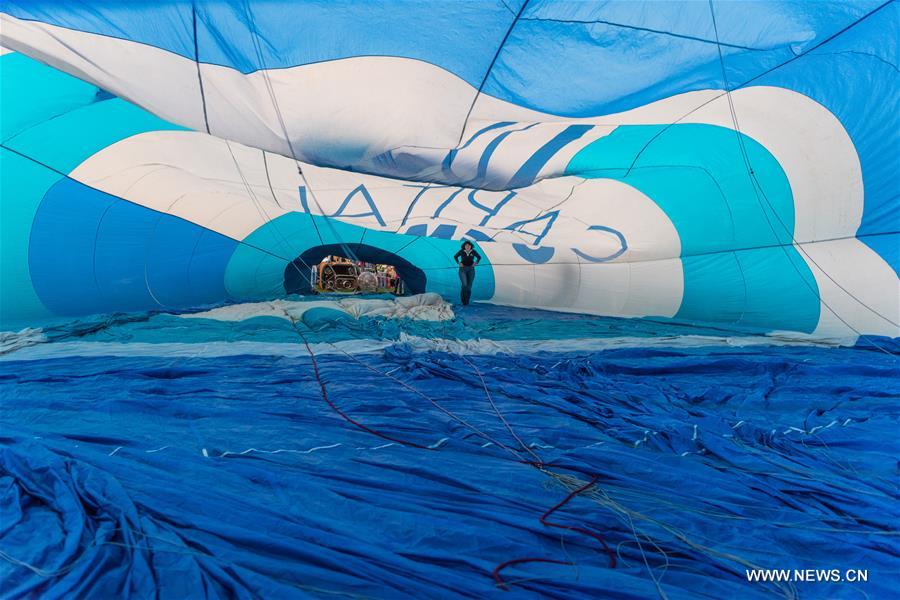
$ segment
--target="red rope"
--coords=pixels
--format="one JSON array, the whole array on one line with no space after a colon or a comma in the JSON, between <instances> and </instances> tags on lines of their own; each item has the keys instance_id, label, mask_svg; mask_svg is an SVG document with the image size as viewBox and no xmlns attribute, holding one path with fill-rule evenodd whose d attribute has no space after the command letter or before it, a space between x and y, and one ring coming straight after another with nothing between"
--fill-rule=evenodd
<instances>
[{"instance_id":1,"label":"red rope","mask_svg":"<svg viewBox=\"0 0 900 600\"><path fill-rule=\"evenodd\" d=\"M589 474L590 481L569 493L565 498L542 514L539 520L545 526L576 532L590 537L598 542L604 549L608 555L610 568L616 568L616 560L615 556L601 535L593 531L580 527L551 522L548 517L575 497L595 484L600 477L596 474ZM484 389L485 394L494 412L509 432L522 448L534 457L535 461L522 461L531 466L544 471L547 466L539 455L529 447L525 443L518 435L493 400L483 376L477 365L461 354L463 360L474 369ZM494 578L504 590L508 589L499 576L499 572L509 565L525 562L549 562L561 564L571 564L547 559L526 558L507 561L495 568L493 572Z\"/></svg>"},{"instance_id":2,"label":"red rope","mask_svg":"<svg viewBox=\"0 0 900 600\"><path fill-rule=\"evenodd\" d=\"M556 511L563 507L575 497L594 485L598 481L599 475L593 475L589 482L572 491L558 503L543 513L539 519L542 525L579 533L591 537L601 544L608 556L610 568L616 568L616 560L615 556L601 535L593 531L583 528L550 521L548 517ZM499 586L506 591L509 589L500 576L500 572L507 567L516 564L535 562L542 562L568 565L573 563L548 559L527 557L525 558L508 560L494 568L493 577Z\"/></svg>"},{"instance_id":3,"label":"red rope","mask_svg":"<svg viewBox=\"0 0 900 600\"><path fill-rule=\"evenodd\" d=\"M288 315L295 330L302 340L310 356L314 374L319 385L322 397L332 410L345 420L361 430L386 440L403 445L428 450L436 450L434 448L392 437L357 421L345 413L328 398L326 387L321 377L315 355L309 343L293 319ZM593 474L589 482L572 491L562 500L541 515L539 521L545 526L576 532L590 537L602 545L610 559L610 568L616 568L615 556L601 535L585 528L551 522L549 516L564 506L576 496L593 486L600 476ZM519 437L494 402L481 373L475 364L463 356L464 360L473 368L478 376L493 410L510 433L525 451L530 453L537 461L519 461L544 471L546 466L541 457L525 444L523 440ZM539 562L554 564L571 565L571 562L535 557L526 557L506 561L496 566L492 573L494 579L501 588L508 591L508 587L499 575L507 567L519 564ZM429 397L398 379L403 386L428 399L433 404L456 420L469 427L499 446L509 450L506 446L493 440L449 411L442 407ZM387 374L382 374L388 377L393 378ZM368 365L363 365L372 370Z\"/></svg>"},{"instance_id":4,"label":"red rope","mask_svg":"<svg viewBox=\"0 0 900 600\"><path fill-rule=\"evenodd\" d=\"M573 565L570 562L551 559L532 557L525 557L527 558L512 559L498 565L493 572L493 577L498 586L506 591L510 590L500 576L501 571L510 566L518 564L527 563L539 562L566 565Z\"/></svg>"},{"instance_id":5,"label":"red rope","mask_svg":"<svg viewBox=\"0 0 900 600\"><path fill-rule=\"evenodd\" d=\"M612 551L606 543L602 536L595 532L582 528L549 521L548 517L554 512L563 506L576 496L594 485L600 476L594 475L590 481L577 489L572 491L560 502L547 511L540 517L540 521L543 525L577 532L591 537L601 544L607 553L610 561L610 568L616 568L616 558Z\"/></svg>"},{"instance_id":6,"label":"red rope","mask_svg":"<svg viewBox=\"0 0 900 600\"><path fill-rule=\"evenodd\" d=\"M357 421L345 413L338 407L334 403L328 396L326 387L320 375L315 355L310 345L299 329L294 323L295 329L300 336L311 358L314 375L319 385L322 398L331 408L336 413L349 423L362 430L383 439L406 446L427 450L436 450L432 448L414 442L398 439L371 428Z\"/></svg>"}]
</instances>

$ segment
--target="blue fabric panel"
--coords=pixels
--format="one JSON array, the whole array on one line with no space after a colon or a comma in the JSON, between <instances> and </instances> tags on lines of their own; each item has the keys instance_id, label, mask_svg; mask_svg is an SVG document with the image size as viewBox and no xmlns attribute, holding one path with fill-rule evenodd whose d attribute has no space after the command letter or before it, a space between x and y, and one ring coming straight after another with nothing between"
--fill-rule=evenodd
<instances>
[{"instance_id":1,"label":"blue fabric panel","mask_svg":"<svg viewBox=\"0 0 900 600\"><path fill-rule=\"evenodd\" d=\"M303 313L301 317L302 322L313 331L315 331L331 327L341 322L346 322L349 324L355 320L345 311L324 307L318 307L307 310Z\"/></svg>"},{"instance_id":2,"label":"blue fabric panel","mask_svg":"<svg viewBox=\"0 0 900 600\"><path fill-rule=\"evenodd\" d=\"M722 252L681 258L684 277L684 288L682 302L676 317L680 319L702 321L712 321L718 319L730 323L737 323L746 311L747 299L740 265L733 252Z\"/></svg>"},{"instance_id":3,"label":"blue fabric panel","mask_svg":"<svg viewBox=\"0 0 900 600\"><path fill-rule=\"evenodd\" d=\"M220 302L228 298L224 283L225 267L238 242L222 235L173 216L159 214L147 241L146 262L146 283L155 300L164 306L182 308Z\"/></svg>"},{"instance_id":4,"label":"blue fabric panel","mask_svg":"<svg viewBox=\"0 0 900 600\"><path fill-rule=\"evenodd\" d=\"M246 74L264 68L275 69L358 56L399 56L433 63L464 79L477 88L488 69L494 54L515 16L501 1L435 3L379 1L335 3L324 0L281 2L224 1L197 4L197 42L200 62L232 67ZM15 16L152 45L194 60L193 18L191 3L115 2L100 0L66 3L28 0L4 2L4 10Z\"/></svg>"},{"instance_id":5,"label":"blue fabric panel","mask_svg":"<svg viewBox=\"0 0 900 600\"><path fill-rule=\"evenodd\" d=\"M21 329L25 323L33 322L49 313L36 294L28 265L29 240L31 236L32 223L44 194L59 179L59 175L4 148L0 148L0 282L0 330L13 331Z\"/></svg>"},{"instance_id":6,"label":"blue fabric panel","mask_svg":"<svg viewBox=\"0 0 900 600\"><path fill-rule=\"evenodd\" d=\"M148 131L180 130L185 129L169 123L119 98L91 104L69 111L57 117L36 124L4 144L60 172L69 173L88 157L125 138Z\"/></svg>"},{"instance_id":7,"label":"blue fabric panel","mask_svg":"<svg viewBox=\"0 0 900 600\"><path fill-rule=\"evenodd\" d=\"M400 342L375 355L317 355L317 366L331 402L369 428L430 447L429 451L389 442L350 425L324 402L308 356L234 356L228 357L112 356L0 361L0 474L0 547L18 562L0 561L4 592L12 597L308 598L340 594L397 598L489 598L500 594L490 573L502 562L533 555L574 565L521 564L502 571L513 598L645 598L657 596L655 578L669 599L771 598L772 587L746 582L746 563L795 569L859 566L870 572L867 584L805 583L802 588L809 597L855 597L862 586L872 598L891 598L898 543L889 533L895 511L896 438L900 373L892 356L862 348L715 346L611 349L607 351L470 355L420 351ZM299 336L285 319L264 318L240 324L148 315L86 335L84 344L155 335L157 341L191 340L196 329L198 353L217 339L222 343L271 335L305 353ZM429 325L463 337L492 332L526 340L529 332L575 330L586 322L582 316L473 305L455 322ZM522 462L518 443L487 402L485 388L511 428L557 472L586 481L585 473L597 473L597 485L552 515L559 524L591 528L616 550L615 569L596 539L540 524L540 515L562 500L570 489ZM611 336L631 335L633 326L669 340L679 329L675 324L600 318ZM375 321L358 330L339 319L319 332L297 323L312 342L377 332ZM421 323L391 321L400 331L417 336ZM379 374L390 372L422 396ZM508 453L469 427L515 450ZM40 576L21 562L54 573ZM462 425L427 399L469 423Z\"/></svg>"},{"instance_id":8,"label":"blue fabric panel","mask_svg":"<svg viewBox=\"0 0 900 600\"><path fill-rule=\"evenodd\" d=\"M202 229L198 240L192 251L191 258L188 268L188 281L195 297L194 304L200 304L230 300L225 285L225 273L231 257L240 245L237 241L209 229Z\"/></svg>"},{"instance_id":9,"label":"blue fabric panel","mask_svg":"<svg viewBox=\"0 0 900 600\"><path fill-rule=\"evenodd\" d=\"M807 265L795 250L789 247L771 247L757 249L683 257L684 291L681 305L675 317L682 320L731 323L761 330L790 330L811 333L817 326L822 309L817 284Z\"/></svg>"},{"instance_id":10,"label":"blue fabric panel","mask_svg":"<svg viewBox=\"0 0 900 600\"><path fill-rule=\"evenodd\" d=\"M225 267L237 243L211 231L201 238L202 227L119 199L64 177L55 184L43 198L34 220L29 246L29 266L36 293L45 306L57 315L77 315L128 310L155 309L168 302L181 307L218 301L225 297L223 280ZM200 269L200 277L190 278L191 268ZM196 264L191 261L192 256L201 258Z\"/></svg>"},{"instance_id":11,"label":"blue fabric panel","mask_svg":"<svg viewBox=\"0 0 900 600\"><path fill-rule=\"evenodd\" d=\"M2 123L2 138L5 144L12 138L28 128L80 107L89 105L101 100L99 88L82 81L19 53L8 53L0 57L0 94L3 100L0 104L0 123Z\"/></svg>"},{"instance_id":12,"label":"blue fabric panel","mask_svg":"<svg viewBox=\"0 0 900 600\"><path fill-rule=\"evenodd\" d=\"M123 0L68 0L64 2L49 0L3 0L2 11L18 18L43 22L73 30L89 32L119 39L130 40L163 49L193 59L194 52L191 2L158 2Z\"/></svg>"},{"instance_id":13,"label":"blue fabric panel","mask_svg":"<svg viewBox=\"0 0 900 600\"><path fill-rule=\"evenodd\" d=\"M708 2L537 2L529 4L507 41L484 88L485 93L537 110L573 117L595 116L628 110L681 92L723 88L721 67ZM842 29L879 4L875 3L719 2L714 3L719 31L730 84L738 85L786 61Z\"/></svg>"},{"instance_id":14,"label":"blue fabric panel","mask_svg":"<svg viewBox=\"0 0 900 600\"><path fill-rule=\"evenodd\" d=\"M102 295L94 276L94 250L99 225L108 209L119 200L112 196L97 192L65 177L49 189L38 208L32 227L29 249L29 267L35 291L42 302L49 310L58 315L87 314L104 311L108 305L103 302Z\"/></svg>"},{"instance_id":15,"label":"blue fabric panel","mask_svg":"<svg viewBox=\"0 0 900 600\"><path fill-rule=\"evenodd\" d=\"M738 3L719 0L713 0L721 44L728 46L758 51L787 47L794 53L802 52L847 24L879 6L882 2L878 0L863 0L851 2L807 2L787 0L743 0ZM708 2L663 2L624 0L585 1L571 0L555 1L537 0L529 3L522 19L589 23L597 21L627 29L632 28L655 34L706 43L714 45L716 40Z\"/></svg>"},{"instance_id":16,"label":"blue fabric panel","mask_svg":"<svg viewBox=\"0 0 900 600\"><path fill-rule=\"evenodd\" d=\"M757 80L753 85L772 85L786 87L804 94L821 104L836 116L852 139L861 164L865 194L863 221L856 235L900 274L900 255L895 244L877 234L900 232L900 178L896 158L900 149L900 113L895 109L900 103L900 88L896 85L898 74L898 47L897 24L900 20L900 6L892 2L828 43L805 56Z\"/></svg>"},{"instance_id":17,"label":"blue fabric panel","mask_svg":"<svg viewBox=\"0 0 900 600\"><path fill-rule=\"evenodd\" d=\"M388 0L344 3L338 8L329 0L312 0L303 2L227 2L205 3L198 6L200 61L231 66L245 73L264 68L281 68L357 56L395 56L417 59L437 65L478 87L491 62L492 56L514 18L501 2L457 2L441 3L395 2ZM250 30L257 31L256 48Z\"/></svg>"},{"instance_id":18,"label":"blue fabric panel","mask_svg":"<svg viewBox=\"0 0 900 600\"><path fill-rule=\"evenodd\" d=\"M897 271L900 266L900 233L887 233L885 234L874 234L859 238L864 243L868 246Z\"/></svg>"},{"instance_id":19,"label":"blue fabric panel","mask_svg":"<svg viewBox=\"0 0 900 600\"><path fill-rule=\"evenodd\" d=\"M104 310L137 310L161 307L151 293L148 276L149 249L148 243L152 238L159 215L142 207L118 200L113 202L97 224L93 260L94 278L103 297Z\"/></svg>"},{"instance_id":20,"label":"blue fabric panel","mask_svg":"<svg viewBox=\"0 0 900 600\"><path fill-rule=\"evenodd\" d=\"M792 246L778 246L734 252L739 262L747 299L746 309L739 323L758 328L768 327L773 330L788 330L812 333L818 324L822 307L816 280L806 262Z\"/></svg>"}]
</instances>

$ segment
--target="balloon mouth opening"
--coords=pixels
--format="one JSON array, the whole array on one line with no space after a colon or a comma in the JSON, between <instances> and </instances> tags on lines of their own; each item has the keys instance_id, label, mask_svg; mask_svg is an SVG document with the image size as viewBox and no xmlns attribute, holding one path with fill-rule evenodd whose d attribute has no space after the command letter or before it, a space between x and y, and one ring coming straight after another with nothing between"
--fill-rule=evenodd
<instances>
[{"instance_id":1,"label":"balloon mouth opening","mask_svg":"<svg viewBox=\"0 0 900 600\"><path fill-rule=\"evenodd\" d=\"M284 289L286 294L299 294L306 295L323 291L316 283L319 279L319 266L326 257L337 256L360 262L393 266L402 283L404 293L419 294L426 292L427 276L423 270L397 254L368 244L327 244L308 249L287 265L284 272Z\"/></svg>"}]
</instances>

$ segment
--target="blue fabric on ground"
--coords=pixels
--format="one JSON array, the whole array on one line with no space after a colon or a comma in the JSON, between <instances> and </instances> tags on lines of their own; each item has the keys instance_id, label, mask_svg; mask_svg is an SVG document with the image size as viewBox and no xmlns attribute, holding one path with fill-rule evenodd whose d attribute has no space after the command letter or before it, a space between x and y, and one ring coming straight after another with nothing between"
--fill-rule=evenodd
<instances>
[{"instance_id":1,"label":"blue fabric on ground","mask_svg":"<svg viewBox=\"0 0 900 600\"><path fill-rule=\"evenodd\" d=\"M542 327L564 334L582 321L581 335L671 336L672 323L651 334L646 323L477 306L447 324L373 319L352 322L317 319L318 332L301 322L296 327L313 343L384 335L397 342L379 353L318 355L317 363L330 400L352 418L381 433L434 449L404 447L353 427L323 401L309 358L302 356L230 356L204 359L201 348L211 341L261 340L302 343L289 321L270 317L233 323L159 315L134 318L107 327L85 322L78 338L86 341L175 340L197 343L197 358L101 356L0 362L0 548L3 597L282 598L357 596L388 598L460 597L655 598L657 582L668 598L764 598L792 591L746 580L748 565L770 568L869 569L867 584L793 584L800 597L889 597L900 551L896 536L900 371L894 358L875 349L798 346L627 348L604 351L471 355L421 350L400 340L400 332L441 338L526 338ZM590 537L541 525L539 516L564 498L572 487L522 462L527 456L494 412L472 364L484 375L488 392L516 433L560 475L587 481L586 474L598 474L598 483L552 516L559 523L589 528L603 536L619 560L613 569L604 550ZM503 570L511 592L498 590L490 574L500 562L538 556L575 565L529 563ZM515 456L450 417L427 400L368 368L401 379L494 440L516 450Z\"/></svg>"},{"instance_id":2,"label":"blue fabric on ground","mask_svg":"<svg viewBox=\"0 0 900 600\"><path fill-rule=\"evenodd\" d=\"M456 307L456 319L443 322L373 318L347 319L335 309L324 307L310 309L302 315L309 341L335 342L354 338L399 340L401 332L425 338L445 338L461 340L560 340L592 338L641 337L656 338L688 335L701 336L759 336L763 331L746 327L692 323L662 318L627 319L480 304ZM163 313L134 314L88 317L75 321L58 322L42 329L49 338L57 340L74 339L103 342L179 342L248 341L287 343L297 343L297 333L286 318L263 316L227 323L212 319L194 317L189 322L176 315ZM298 301L340 300L347 297L322 295L308 298L291 297ZM391 299L390 295L367 295L366 299ZM892 341L877 337L877 345L893 345Z\"/></svg>"}]
</instances>

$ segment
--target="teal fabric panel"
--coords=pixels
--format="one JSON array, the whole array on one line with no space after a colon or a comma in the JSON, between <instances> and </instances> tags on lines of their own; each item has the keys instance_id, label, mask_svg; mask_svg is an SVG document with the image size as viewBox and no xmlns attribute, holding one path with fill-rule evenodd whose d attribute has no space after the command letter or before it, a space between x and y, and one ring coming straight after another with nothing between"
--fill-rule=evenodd
<instances>
[{"instance_id":1,"label":"teal fabric panel","mask_svg":"<svg viewBox=\"0 0 900 600\"><path fill-rule=\"evenodd\" d=\"M763 320L782 322L790 329L812 331L819 319L820 301L814 277L792 244L794 221L794 203L789 181L775 157L752 138L723 127L699 124L621 126L579 151L567 165L567 174L590 178L606 178L620 181L638 189L658 205L669 218L679 235L684 273L684 294L677 318L757 323ZM784 296L765 293L767 289L785 291ZM749 176L747 162L755 173L755 179Z\"/></svg>"}]
</instances>

